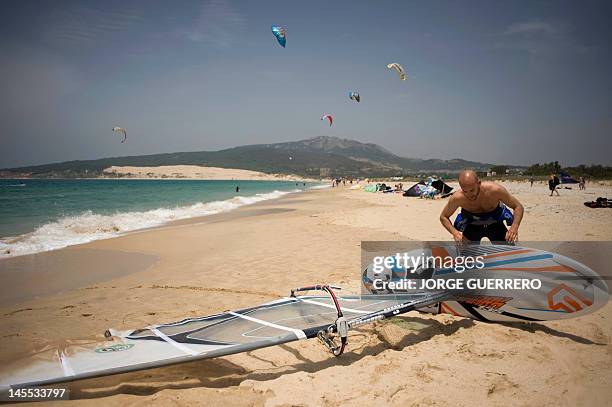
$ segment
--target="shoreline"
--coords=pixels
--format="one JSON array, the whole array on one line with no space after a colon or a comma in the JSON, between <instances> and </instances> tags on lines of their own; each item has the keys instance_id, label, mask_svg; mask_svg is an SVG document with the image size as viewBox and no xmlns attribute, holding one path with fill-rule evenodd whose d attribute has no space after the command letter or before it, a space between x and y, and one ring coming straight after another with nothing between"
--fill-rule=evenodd
<instances>
[{"instance_id":1,"label":"shoreline","mask_svg":"<svg viewBox=\"0 0 612 407\"><path fill-rule=\"evenodd\" d=\"M105 239L100 239L52 250L9 257L0 258L0 275L12 283L0 286L0 307L12 304L18 304L50 295L98 284L145 270L153 265L159 260L159 256L133 252L128 252L117 249L103 249L95 247L97 242L164 230L232 221L255 216L283 213L283 209L265 208L270 205L282 205L284 199L291 195L305 194L309 191L301 191L249 204L224 212L184 219L171 221L164 224L130 231L123 234ZM88 264L87 274L80 273L84 262ZM40 284L40 280L45 280L45 286Z\"/></svg>"},{"instance_id":2,"label":"shoreline","mask_svg":"<svg viewBox=\"0 0 612 407\"><path fill-rule=\"evenodd\" d=\"M181 219L173 219L161 220L160 224L131 229L120 232L113 229L107 231L110 235L104 236L93 237L90 235L100 231L99 229L81 237L85 241L74 243L69 243L62 246L62 243L52 241L45 244L52 245L57 244L61 247L53 247L47 250L43 250L14 254L10 253L0 253L0 260L10 258L53 251L88 243L90 242L118 237L131 233L167 225L174 222L183 221L195 218L205 217L228 212L232 212L242 207L252 205L269 200L277 199L285 195L305 192L314 188L301 189L297 186L298 190L284 191L274 191L243 196L239 195L222 200L216 200L205 202L200 202L176 208L174 210L191 208L195 205L201 205L214 207L220 204L226 204L229 208L210 208L211 213L201 215L197 214ZM0 241L8 242L7 244L23 242L32 237L37 230L44 226L56 224L66 218L61 218L53 221L49 222L35 230L16 236L11 236L3 237ZM166 208L162 207L141 211L132 211L119 213L120 215L131 214L144 214ZM119 214L101 215L111 218ZM10 249L5 249L2 251L10 251ZM250 200L254 200L254 202L247 202ZM241 202L233 202L237 200Z\"/></svg>"}]
</instances>

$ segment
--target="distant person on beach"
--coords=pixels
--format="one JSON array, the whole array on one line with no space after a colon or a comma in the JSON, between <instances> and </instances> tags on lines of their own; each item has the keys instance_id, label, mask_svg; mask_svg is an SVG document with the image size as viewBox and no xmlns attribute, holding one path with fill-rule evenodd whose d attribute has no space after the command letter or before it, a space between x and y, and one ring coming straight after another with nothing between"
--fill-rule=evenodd
<instances>
[{"instance_id":1,"label":"distant person on beach","mask_svg":"<svg viewBox=\"0 0 612 407\"><path fill-rule=\"evenodd\" d=\"M238 193L240 191L240 187L238 186L237 185L235 191Z\"/></svg>"},{"instance_id":2,"label":"distant person on beach","mask_svg":"<svg viewBox=\"0 0 612 407\"><path fill-rule=\"evenodd\" d=\"M494 182L482 182L473 170L464 170L459 175L460 190L451 195L440 216L440 221L457 243L461 244L466 241L471 242L479 242L485 237L496 243L515 243L518 239L518 231L524 212L522 204L501 185ZM462 209L453 223L450 218L458 208ZM504 220L510 228L505 227Z\"/></svg>"},{"instance_id":3,"label":"distant person on beach","mask_svg":"<svg viewBox=\"0 0 612 407\"><path fill-rule=\"evenodd\" d=\"M584 177L582 176L580 176L579 179L579 189L581 190L585 190L585 186L586 182Z\"/></svg>"},{"instance_id":4,"label":"distant person on beach","mask_svg":"<svg viewBox=\"0 0 612 407\"><path fill-rule=\"evenodd\" d=\"M533 187L534 182L534 178L532 177L529 178L530 186L531 187Z\"/></svg>"},{"instance_id":5,"label":"distant person on beach","mask_svg":"<svg viewBox=\"0 0 612 407\"><path fill-rule=\"evenodd\" d=\"M550 192L551 190L550 196L553 196L553 193L556 193L558 197L559 195L559 191L558 193L557 187L560 183L559 179L553 174L551 174L549 178L548 184L549 186Z\"/></svg>"}]
</instances>

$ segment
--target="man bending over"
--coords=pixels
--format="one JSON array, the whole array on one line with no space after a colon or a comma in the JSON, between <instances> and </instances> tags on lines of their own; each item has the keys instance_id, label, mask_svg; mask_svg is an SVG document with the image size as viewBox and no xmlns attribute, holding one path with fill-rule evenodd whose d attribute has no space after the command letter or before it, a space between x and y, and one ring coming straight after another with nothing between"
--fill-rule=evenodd
<instances>
[{"instance_id":1,"label":"man bending over","mask_svg":"<svg viewBox=\"0 0 612 407\"><path fill-rule=\"evenodd\" d=\"M459 182L461 190L454 193L449 199L440 216L440 222L453 236L454 240L459 243L465 241L480 242L483 236L496 243L515 243L518 238L518 231L524 212L523 205L501 185L494 182L480 181L476 173L471 170L464 170L459 175ZM453 223L449 219L459 207L461 211ZM510 228L505 227L504 220ZM508 209L512 209L514 213Z\"/></svg>"}]
</instances>

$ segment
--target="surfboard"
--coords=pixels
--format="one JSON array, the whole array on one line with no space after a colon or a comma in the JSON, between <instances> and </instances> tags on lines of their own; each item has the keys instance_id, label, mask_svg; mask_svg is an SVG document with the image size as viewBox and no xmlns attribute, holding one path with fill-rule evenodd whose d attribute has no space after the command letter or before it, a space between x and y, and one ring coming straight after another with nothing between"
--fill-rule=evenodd
<instances>
[{"instance_id":1,"label":"surfboard","mask_svg":"<svg viewBox=\"0 0 612 407\"><path fill-rule=\"evenodd\" d=\"M406 254L413 257L424 256L457 258L462 256L481 257L484 267L460 271L452 267L423 267L417 270L394 267L381 274L386 281L435 279L448 280L464 280L464 289L449 290L455 298L419 310L435 314L444 313L490 322L543 321L579 317L593 312L606 305L609 297L609 288L601 276L585 265L565 256L551 252L525 247L502 245L474 245L460 250L454 245L449 245L411 251ZM393 293L398 294L418 291L419 283L416 290L390 289L380 290L375 288L373 283L375 279L381 277L374 274L372 263L362 273L363 292L376 294ZM495 280L508 281L525 280L532 283L538 280L539 284L528 284L528 288L504 287L495 287ZM468 280L479 280L481 285L477 282L468 287ZM493 284L486 285L483 280L492 280Z\"/></svg>"}]
</instances>

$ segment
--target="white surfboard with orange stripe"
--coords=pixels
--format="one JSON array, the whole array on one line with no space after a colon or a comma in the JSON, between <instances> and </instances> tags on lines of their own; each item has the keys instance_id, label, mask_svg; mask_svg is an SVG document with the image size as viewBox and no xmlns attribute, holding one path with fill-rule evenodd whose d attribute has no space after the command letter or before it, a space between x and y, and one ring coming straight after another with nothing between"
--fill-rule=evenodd
<instances>
[{"instance_id":1,"label":"white surfboard with orange stripe","mask_svg":"<svg viewBox=\"0 0 612 407\"><path fill-rule=\"evenodd\" d=\"M475 282L470 288L450 290L454 296L453 300L447 301L424 308L419 311L431 313L445 313L485 321L497 322L528 321L543 321L578 317L595 311L606 304L609 296L609 289L604 279L590 268L568 257L547 251L524 247L501 245L481 245L470 246L460 250L452 245L412 251L407 254L415 256L456 257L463 256L480 257L485 266L457 272L453 267L437 267L415 270L393 268L384 277L390 280L405 278L410 279L463 279L464 283L470 280L539 280L539 289L525 289L484 287L484 283L479 287ZM393 290L380 291L373 288L373 277L372 266L368 266L363 274L364 291L379 294L386 292L405 293L410 291Z\"/></svg>"}]
</instances>

